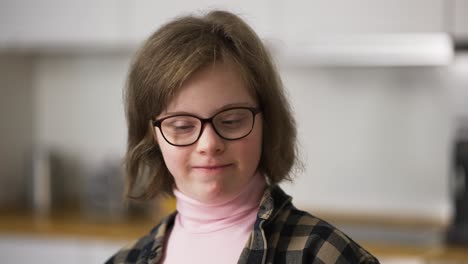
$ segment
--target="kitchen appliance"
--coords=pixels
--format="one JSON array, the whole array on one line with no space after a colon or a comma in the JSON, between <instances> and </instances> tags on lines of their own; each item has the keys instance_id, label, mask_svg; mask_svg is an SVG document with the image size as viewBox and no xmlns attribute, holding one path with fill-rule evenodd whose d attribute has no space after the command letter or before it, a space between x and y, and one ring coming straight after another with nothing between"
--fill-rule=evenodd
<instances>
[{"instance_id":1,"label":"kitchen appliance","mask_svg":"<svg viewBox=\"0 0 468 264\"><path fill-rule=\"evenodd\" d=\"M461 129L458 138L455 144L454 162L455 176L453 181L454 199L455 210L453 219L451 225L448 230L447 237L447 244L468 245L468 121Z\"/></svg>"}]
</instances>

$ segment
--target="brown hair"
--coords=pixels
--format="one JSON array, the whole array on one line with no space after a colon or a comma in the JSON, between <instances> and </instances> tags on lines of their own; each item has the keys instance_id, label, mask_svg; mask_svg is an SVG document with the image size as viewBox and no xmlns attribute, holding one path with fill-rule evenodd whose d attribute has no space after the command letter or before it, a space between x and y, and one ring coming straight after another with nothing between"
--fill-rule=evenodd
<instances>
[{"instance_id":1,"label":"brown hair","mask_svg":"<svg viewBox=\"0 0 468 264\"><path fill-rule=\"evenodd\" d=\"M283 180L291 180L290 171L296 161L296 132L295 123L279 77L268 52L254 31L236 15L225 11L212 11L202 17L188 16L178 18L162 27L147 39L136 55L130 69L124 94L128 129L127 151L125 161L127 180L126 197L141 200L152 198L159 194L172 194L174 181L164 162L161 152L153 137L154 128L149 121L162 112L184 82L195 72L203 67L218 61L227 61L233 64L255 96L262 110L263 122L263 133L262 152L258 169L267 175L271 184L276 184Z\"/></svg>"}]
</instances>

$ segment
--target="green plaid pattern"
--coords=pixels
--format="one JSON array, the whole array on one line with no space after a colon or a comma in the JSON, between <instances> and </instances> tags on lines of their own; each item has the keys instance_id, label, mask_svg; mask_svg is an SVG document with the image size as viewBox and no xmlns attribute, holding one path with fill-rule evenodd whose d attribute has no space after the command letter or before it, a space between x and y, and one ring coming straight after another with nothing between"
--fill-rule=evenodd
<instances>
[{"instance_id":1,"label":"green plaid pattern","mask_svg":"<svg viewBox=\"0 0 468 264\"><path fill-rule=\"evenodd\" d=\"M291 264L302 263L323 264L333 263L342 264L379 264L378 260L341 231L324 221L294 207L291 202L291 197L287 195L277 186L267 188L262 198L254 229L241 254L238 264ZM146 236L138 240L134 243L122 249L109 259L105 264L155 264L162 263L164 251L163 247L167 238L168 230L173 227L176 211L167 217ZM221 259L219 263L223 263Z\"/></svg>"}]
</instances>

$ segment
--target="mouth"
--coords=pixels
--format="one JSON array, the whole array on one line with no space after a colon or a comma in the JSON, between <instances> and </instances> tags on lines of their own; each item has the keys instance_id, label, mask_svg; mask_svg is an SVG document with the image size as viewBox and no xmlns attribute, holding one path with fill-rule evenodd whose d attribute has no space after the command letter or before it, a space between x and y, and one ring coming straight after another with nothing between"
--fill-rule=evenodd
<instances>
[{"instance_id":1,"label":"mouth","mask_svg":"<svg viewBox=\"0 0 468 264\"><path fill-rule=\"evenodd\" d=\"M209 165L193 166L194 169L209 171L215 171L224 169L229 167L233 165L231 164L225 164L221 165Z\"/></svg>"}]
</instances>

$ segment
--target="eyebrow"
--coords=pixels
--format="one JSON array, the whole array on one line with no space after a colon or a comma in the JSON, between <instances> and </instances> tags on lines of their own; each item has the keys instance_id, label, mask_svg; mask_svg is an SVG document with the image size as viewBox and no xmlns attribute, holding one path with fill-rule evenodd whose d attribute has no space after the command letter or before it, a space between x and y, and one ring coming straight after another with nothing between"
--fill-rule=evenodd
<instances>
[{"instance_id":1,"label":"eyebrow","mask_svg":"<svg viewBox=\"0 0 468 264\"><path fill-rule=\"evenodd\" d=\"M257 107L256 105L252 105L252 103L244 102L240 102L242 103L234 103L228 104L216 109L216 110L212 112L210 116L229 108L242 107ZM184 114L199 116L190 112L182 111L176 111L174 112L164 112L163 111L162 116L155 118L158 119L159 119L175 115L186 115Z\"/></svg>"}]
</instances>

